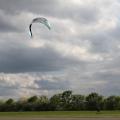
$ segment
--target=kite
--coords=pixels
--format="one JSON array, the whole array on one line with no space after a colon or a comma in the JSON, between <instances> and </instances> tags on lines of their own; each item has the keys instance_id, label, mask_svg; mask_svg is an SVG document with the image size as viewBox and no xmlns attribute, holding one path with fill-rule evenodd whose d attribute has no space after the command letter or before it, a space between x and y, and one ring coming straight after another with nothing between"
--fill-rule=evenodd
<instances>
[{"instance_id":1,"label":"kite","mask_svg":"<svg viewBox=\"0 0 120 120\"><path fill-rule=\"evenodd\" d=\"M32 30L32 24L35 23L39 23L44 24L50 31L51 27L50 24L46 18L41 17L33 19L30 25L29 24L30 36L33 37Z\"/></svg>"}]
</instances>

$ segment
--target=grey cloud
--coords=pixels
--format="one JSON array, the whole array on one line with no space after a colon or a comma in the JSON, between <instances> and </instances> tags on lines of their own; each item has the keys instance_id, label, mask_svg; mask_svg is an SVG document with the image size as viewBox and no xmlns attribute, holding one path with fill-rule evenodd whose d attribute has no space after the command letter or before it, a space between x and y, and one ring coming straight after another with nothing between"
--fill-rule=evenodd
<instances>
[{"instance_id":1,"label":"grey cloud","mask_svg":"<svg viewBox=\"0 0 120 120\"><path fill-rule=\"evenodd\" d=\"M0 11L0 31L1 33L8 32L21 32L21 29L18 27L19 25L20 24L16 25L14 24L15 20L16 19L12 18L14 17L7 14L2 11Z\"/></svg>"},{"instance_id":2,"label":"grey cloud","mask_svg":"<svg viewBox=\"0 0 120 120\"><path fill-rule=\"evenodd\" d=\"M39 0L34 1L32 0L24 0L18 1L14 0L8 1L10 0L2 0L0 6L0 8L7 12L12 14L14 13L18 13L24 11L36 13L41 15L45 15L54 17L62 19L68 19L72 18L72 20L83 23L84 24L93 23L97 21L95 20L98 20L100 13L99 8L98 8L93 5L87 4L87 1L86 4L82 6L78 5L70 5L68 1L67 0L67 4L64 0L60 1L62 0Z\"/></svg>"},{"instance_id":3,"label":"grey cloud","mask_svg":"<svg viewBox=\"0 0 120 120\"><path fill-rule=\"evenodd\" d=\"M102 87L103 90L102 91L101 90L102 94L107 95L118 95L119 97L120 93L120 89L118 84L119 82L120 81L116 81L112 80L114 81L109 82L103 86Z\"/></svg>"},{"instance_id":4,"label":"grey cloud","mask_svg":"<svg viewBox=\"0 0 120 120\"><path fill-rule=\"evenodd\" d=\"M5 98L3 99L7 98L16 97L17 96L17 92L15 88L14 90L12 87L12 89L8 87L7 88L4 86L0 86L0 98Z\"/></svg>"},{"instance_id":5,"label":"grey cloud","mask_svg":"<svg viewBox=\"0 0 120 120\"><path fill-rule=\"evenodd\" d=\"M10 73L17 72L22 72L45 71L54 71L64 69L68 66L70 65L71 66L76 64L80 62L79 61L71 57L72 58L65 56L65 57L61 54L52 48L48 46L41 48L33 48L27 47L25 48L21 47L15 48L17 47L10 47L6 50L4 50L0 51L0 56L1 54L0 61L0 72L12 72Z\"/></svg>"},{"instance_id":6,"label":"grey cloud","mask_svg":"<svg viewBox=\"0 0 120 120\"><path fill-rule=\"evenodd\" d=\"M35 83L41 88L39 89L45 90L43 89L48 90L65 90L70 88L69 81L66 80L66 81L59 80L58 82L57 78L55 81L45 80L36 80Z\"/></svg>"},{"instance_id":7,"label":"grey cloud","mask_svg":"<svg viewBox=\"0 0 120 120\"><path fill-rule=\"evenodd\" d=\"M46 71L46 75L54 72L53 76L60 72L64 73L66 76L62 77L62 81L60 76L56 77L56 79L53 78L49 79L49 77L45 79L32 79L28 77L24 79L25 78L17 78L19 82L20 81L27 79L30 83L29 79L32 81L30 86L18 86L19 83L10 86L1 83L0 88L0 95L5 96L4 94L13 96L18 94L19 90L24 89L27 91L33 90L39 93L45 90L49 92L52 91L55 93L58 89L66 89L70 87L77 91L87 93L91 92L90 89L94 88L104 94L119 94L119 74L116 72L120 71L120 67L119 60L120 62L119 51L120 49L116 47L120 44L119 41L119 23L116 24L116 27L113 26L115 21L108 23L105 21L110 20L112 16L118 19L116 15L112 12L113 8L120 11L114 6L112 9L111 3L112 5L112 0L111 1L108 9L107 5L107 1L109 2L111 0L102 1L101 4L98 2L93 2L95 1L89 3L85 1L84 4L80 5L76 4L76 5L69 3L69 0L66 2L63 0L4 0L0 0L0 8L3 13L4 14L0 14L1 19L0 22L0 30L1 34L0 43L0 72L4 72L9 75L8 73L13 73L18 77L18 73L30 72L30 76L32 72L40 72L41 74ZM17 33L7 34L6 36L5 32L20 32L16 30L22 27L28 27L27 24L29 25L28 21L32 21L28 18L32 18L32 14L34 18L34 15L41 15L50 18L52 24L53 21L53 30L47 34L44 30L39 29L35 35L42 41L43 39L46 45L47 42L51 44L38 48L29 47L29 42L25 42L30 38L26 39L27 34L24 30L24 33L18 35ZM89 61L90 55L95 55L101 56L100 57L105 55L110 56L110 60L106 59L99 61L93 59ZM66 50L69 48L62 48L62 44L67 45L71 45L71 54L73 52L71 56L68 55L64 56L64 52L70 52ZM18 25L11 22L13 16L18 20L20 24ZM81 53L85 58L88 54L88 62L80 60ZM72 46L76 45L79 49L72 50ZM71 22L72 24L73 31L70 31L69 26ZM59 53L54 46L61 47ZM38 84L38 90L33 84ZM59 41L56 46L55 41ZM112 15L109 14L110 12L105 11L111 11ZM25 16L27 20L23 21ZM19 16L22 12L24 15ZM62 20L64 24L60 24ZM67 28L65 24L65 23L67 23ZM35 25L35 31L37 28ZM77 55L79 57L73 57ZM109 72L110 69L113 72ZM5 19L10 20L9 22ZM106 72L101 72L102 71L108 71ZM16 81L16 78L15 79L12 81ZM17 41L22 41L21 43ZM33 89L31 86L33 85Z\"/></svg>"},{"instance_id":8,"label":"grey cloud","mask_svg":"<svg viewBox=\"0 0 120 120\"><path fill-rule=\"evenodd\" d=\"M99 91L103 94L106 95L110 95L114 94L115 95L119 95L120 90L119 85L120 75L117 73L112 72L108 70L109 71L103 72L98 72L94 73L93 77L91 78L97 81L103 81L106 83L101 85L100 85L98 89L103 88Z\"/></svg>"},{"instance_id":9,"label":"grey cloud","mask_svg":"<svg viewBox=\"0 0 120 120\"><path fill-rule=\"evenodd\" d=\"M119 40L120 36L119 32L120 30L120 28L119 21L116 26L117 27L115 27L109 31L109 33L110 37L111 37L115 40Z\"/></svg>"},{"instance_id":10,"label":"grey cloud","mask_svg":"<svg viewBox=\"0 0 120 120\"><path fill-rule=\"evenodd\" d=\"M96 23L99 17L100 12L98 8L97 8L93 6L85 5L83 6L76 6L75 8L75 5L72 9L71 7L69 8L70 7L66 8L67 9L63 12L65 12L65 17L68 18L66 17L71 18L72 18L72 20L76 21L80 23L80 22L84 24L89 24Z\"/></svg>"},{"instance_id":11,"label":"grey cloud","mask_svg":"<svg viewBox=\"0 0 120 120\"><path fill-rule=\"evenodd\" d=\"M5 20L0 20L0 32L8 32L17 31L18 29L14 26L13 26L7 22L3 21Z\"/></svg>"},{"instance_id":12,"label":"grey cloud","mask_svg":"<svg viewBox=\"0 0 120 120\"><path fill-rule=\"evenodd\" d=\"M96 79L94 80L101 79L101 81L112 82L113 81L114 82L118 82L119 81L120 75L118 73L114 73L108 70L109 71L103 72L105 71L101 72L97 72L93 74L93 78Z\"/></svg>"},{"instance_id":13,"label":"grey cloud","mask_svg":"<svg viewBox=\"0 0 120 120\"><path fill-rule=\"evenodd\" d=\"M90 45L89 50L89 51L93 53L104 54L110 54L117 51L118 49L117 50L117 45L120 43L118 37L119 39L119 34L118 30L119 32L119 27L114 27L116 28L107 29L109 30L104 31L101 29L97 29L99 30L95 31L88 33L89 34L82 37L81 38L81 39L86 40L86 39L88 40Z\"/></svg>"},{"instance_id":14,"label":"grey cloud","mask_svg":"<svg viewBox=\"0 0 120 120\"><path fill-rule=\"evenodd\" d=\"M110 42L108 42L112 40L111 39L107 34L103 33L94 33L94 35L89 38L91 43L91 47L90 50L91 52L102 53L108 53L112 50L110 49L113 44Z\"/></svg>"},{"instance_id":15,"label":"grey cloud","mask_svg":"<svg viewBox=\"0 0 120 120\"><path fill-rule=\"evenodd\" d=\"M113 73L115 71L119 71L120 67L120 57L119 50L117 51L116 52L112 57L113 57L111 61L109 61L105 64L104 68L109 70L113 70Z\"/></svg>"},{"instance_id":16,"label":"grey cloud","mask_svg":"<svg viewBox=\"0 0 120 120\"><path fill-rule=\"evenodd\" d=\"M37 1L29 0L24 0L18 1L14 0L8 1L10 0L2 0L0 1L1 5L0 3L0 8L4 10L5 12L6 10L6 13L14 14L18 13L22 11L31 11L39 13L41 13L46 12L44 13L51 11L52 8L53 10L56 5L57 4L58 6L58 4L57 0L49 0L51 1L47 0L42 1L44 0L35 0Z\"/></svg>"}]
</instances>

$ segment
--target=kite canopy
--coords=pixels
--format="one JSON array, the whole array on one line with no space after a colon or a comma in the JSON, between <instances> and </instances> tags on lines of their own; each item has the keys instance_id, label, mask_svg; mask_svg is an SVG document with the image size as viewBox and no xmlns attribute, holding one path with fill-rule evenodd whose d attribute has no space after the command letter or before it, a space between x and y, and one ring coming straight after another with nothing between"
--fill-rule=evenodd
<instances>
[{"instance_id":1,"label":"kite canopy","mask_svg":"<svg viewBox=\"0 0 120 120\"><path fill-rule=\"evenodd\" d=\"M44 24L50 31L51 27L50 24L46 18L40 17L38 18L33 19L30 25L29 26L30 34L31 38L33 36L32 33L32 29L31 28L33 23L39 23Z\"/></svg>"}]
</instances>

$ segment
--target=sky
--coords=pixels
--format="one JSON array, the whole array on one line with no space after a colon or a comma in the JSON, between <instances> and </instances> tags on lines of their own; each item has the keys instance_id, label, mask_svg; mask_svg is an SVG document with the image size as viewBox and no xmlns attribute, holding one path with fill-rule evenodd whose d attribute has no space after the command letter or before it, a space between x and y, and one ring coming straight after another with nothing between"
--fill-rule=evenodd
<instances>
[{"instance_id":1,"label":"sky","mask_svg":"<svg viewBox=\"0 0 120 120\"><path fill-rule=\"evenodd\" d=\"M112 95L120 95L120 32L120 13L119 15L120 7L120 0L0 0L0 98L5 98L12 97L17 98L35 95L44 95L51 96L54 94L68 90L72 90L76 94L84 94L86 95L92 92L96 92L105 96ZM43 17L47 18L51 25L52 29L49 31L44 25L36 23L32 27L34 37L31 40L29 33L29 25L35 17Z\"/></svg>"}]
</instances>

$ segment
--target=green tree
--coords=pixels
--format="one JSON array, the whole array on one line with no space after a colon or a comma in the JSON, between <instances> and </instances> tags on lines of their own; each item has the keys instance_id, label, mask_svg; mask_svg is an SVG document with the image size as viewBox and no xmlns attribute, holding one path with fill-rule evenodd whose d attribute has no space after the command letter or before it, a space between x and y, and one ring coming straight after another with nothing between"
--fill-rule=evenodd
<instances>
[{"instance_id":1,"label":"green tree","mask_svg":"<svg viewBox=\"0 0 120 120\"><path fill-rule=\"evenodd\" d=\"M7 100L6 103L6 104L10 105L14 103L14 100L11 98Z\"/></svg>"},{"instance_id":2,"label":"green tree","mask_svg":"<svg viewBox=\"0 0 120 120\"><path fill-rule=\"evenodd\" d=\"M27 98L20 98L16 103L16 111L25 111L26 107L26 106L28 103L28 102Z\"/></svg>"},{"instance_id":3,"label":"green tree","mask_svg":"<svg viewBox=\"0 0 120 120\"><path fill-rule=\"evenodd\" d=\"M94 110L101 111L99 110L103 109L103 96L99 95L96 93L93 93L89 94L86 98L86 108L89 110Z\"/></svg>"},{"instance_id":4,"label":"green tree","mask_svg":"<svg viewBox=\"0 0 120 120\"><path fill-rule=\"evenodd\" d=\"M41 97L40 95L38 102L41 103L48 103L49 102L49 98L48 100L47 96L42 95Z\"/></svg>"},{"instance_id":5,"label":"green tree","mask_svg":"<svg viewBox=\"0 0 120 120\"><path fill-rule=\"evenodd\" d=\"M4 111L4 101L2 100L0 100L0 112Z\"/></svg>"},{"instance_id":6,"label":"green tree","mask_svg":"<svg viewBox=\"0 0 120 120\"><path fill-rule=\"evenodd\" d=\"M50 103L54 110L63 110L62 103L62 94L57 94L53 95L50 99Z\"/></svg>"},{"instance_id":7,"label":"green tree","mask_svg":"<svg viewBox=\"0 0 120 120\"><path fill-rule=\"evenodd\" d=\"M119 110L120 108L120 97L118 96L109 96L109 97L105 99L105 109L110 110Z\"/></svg>"},{"instance_id":8,"label":"green tree","mask_svg":"<svg viewBox=\"0 0 120 120\"><path fill-rule=\"evenodd\" d=\"M67 110L71 109L72 95L72 91L70 90L66 91L65 90L62 94L62 98L61 103L62 101L63 110Z\"/></svg>"},{"instance_id":9,"label":"green tree","mask_svg":"<svg viewBox=\"0 0 120 120\"><path fill-rule=\"evenodd\" d=\"M38 101L38 97L37 96L33 96L29 98L28 99L28 103L34 103Z\"/></svg>"},{"instance_id":10,"label":"green tree","mask_svg":"<svg viewBox=\"0 0 120 120\"><path fill-rule=\"evenodd\" d=\"M11 98L9 99L5 102L3 109L4 107L4 111L16 111L16 102Z\"/></svg>"},{"instance_id":11,"label":"green tree","mask_svg":"<svg viewBox=\"0 0 120 120\"><path fill-rule=\"evenodd\" d=\"M35 105L34 103L34 107L36 111L47 111L51 109L52 111L49 101L50 100L46 97L48 96L41 95L43 96L38 97L38 99L36 103Z\"/></svg>"},{"instance_id":12,"label":"green tree","mask_svg":"<svg viewBox=\"0 0 120 120\"><path fill-rule=\"evenodd\" d=\"M82 95L72 95L71 106L71 110L85 110L85 97Z\"/></svg>"}]
</instances>

